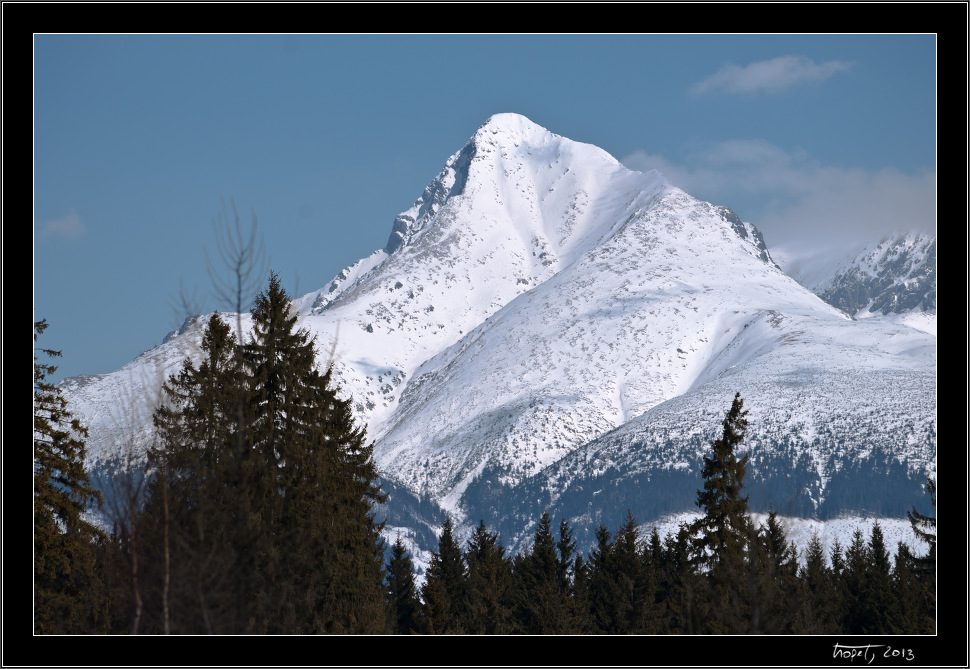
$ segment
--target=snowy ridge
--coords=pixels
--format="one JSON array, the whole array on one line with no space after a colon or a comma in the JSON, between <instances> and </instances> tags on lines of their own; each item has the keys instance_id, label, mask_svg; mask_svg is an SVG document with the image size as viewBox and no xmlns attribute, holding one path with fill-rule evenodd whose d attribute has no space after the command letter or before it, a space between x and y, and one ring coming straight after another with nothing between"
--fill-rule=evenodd
<instances>
[{"instance_id":1,"label":"snowy ridge","mask_svg":"<svg viewBox=\"0 0 970 669\"><path fill-rule=\"evenodd\" d=\"M400 476L413 476L412 484L438 485L460 476L472 476L485 459L500 457L510 470L505 481L531 475L579 446L693 386L745 327L753 303L760 309L782 307L840 322L845 319L761 259L753 246L742 243L714 209L670 187L662 195L644 203L639 215L623 218L613 237L552 279L517 298L467 336L460 345L423 364L407 391L406 406L378 440L379 456ZM430 451L435 473L425 477L417 451ZM433 426L413 418L421 412L440 417ZM773 274L777 287L765 289L763 273ZM739 297L725 302L725 292L734 284ZM481 397L488 397L489 410L481 410ZM682 258L676 249L691 248L691 253Z\"/></svg>"}]
</instances>

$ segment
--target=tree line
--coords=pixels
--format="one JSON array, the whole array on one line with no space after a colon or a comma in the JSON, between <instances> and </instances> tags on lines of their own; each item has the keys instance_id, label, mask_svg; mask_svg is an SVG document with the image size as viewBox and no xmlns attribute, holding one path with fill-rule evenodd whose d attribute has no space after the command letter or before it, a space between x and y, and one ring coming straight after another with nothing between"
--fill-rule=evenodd
<instances>
[{"instance_id":1,"label":"tree line","mask_svg":"<svg viewBox=\"0 0 970 669\"><path fill-rule=\"evenodd\" d=\"M330 370L317 370L315 341L299 325L277 275L270 273L268 287L257 296L247 337L214 314L207 319L197 361L188 358L166 382L153 421L153 439L144 478L132 483L109 532L99 529L84 516L102 500L84 469L86 430L72 414L58 388L46 380L56 367L38 362L37 351L56 357L60 352L34 349L34 632L40 634L113 633L154 634L597 634L821 634L936 633L935 518L909 513L917 537L929 546L926 555L915 555L901 542L892 556L877 523L867 540L858 529L848 547L835 544L829 556L815 535L801 561L774 512L759 528L751 522L743 489L747 458L736 455L748 424L740 393L735 397L702 468L704 483L696 498L703 516L671 535L642 537L630 512L614 532L601 524L589 555L580 554L566 519L555 530L548 512L537 519L532 546L512 556L482 521L463 546L446 519L421 587L402 539L386 547L374 509L386 500L364 431L355 424L348 400L340 399ZM35 322L34 343L48 324Z\"/></svg>"},{"instance_id":2,"label":"tree line","mask_svg":"<svg viewBox=\"0 0 970 669\"><path fill-rule=\"evenodd\" d=\"M915 555L901 541L892 555L878 523L874 523L868 540L858 528L847 547L835 541L828 556L817 533L812 537L801 560L776 513L770 511L764 523L756 528L749 517L743 483L747 458L735 455L748 423L739 393L724 418L722 437L713 442L703 467L704 487L697 491L697 504L704 513L697 521L682 524L677 533L661 538L656 529L643 538L630 511L613 533L603 524L595 532L596 544L587 557L578 553L568 522L561 518L557 532L547 512L537 521L532 547L514 556L506 554L498 537L481 522L463 549L455 538L453 525L446 520L419 593L414 585L411 562L400 539L395 542L388 570L389 600L397 633L499 634L936 634L936 520L911 510L910 518L918 538L929 546L926 555ZM935 486L927 483L935 507Z\"/></svg>"}]
</instances>

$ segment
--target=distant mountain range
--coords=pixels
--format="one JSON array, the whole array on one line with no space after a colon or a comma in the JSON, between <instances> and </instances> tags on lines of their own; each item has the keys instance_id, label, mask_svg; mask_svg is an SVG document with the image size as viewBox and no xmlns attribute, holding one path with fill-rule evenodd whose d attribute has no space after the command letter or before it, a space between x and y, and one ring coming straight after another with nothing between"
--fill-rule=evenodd
<instances>
[{"instance_id":1,"label":"distant mountain range","mask_svg":"<svg viewBox=\"0 0 970 669\"><path fill-rule=\"evenodd\" d=\"M865 317L872 314L898 314L916 311L936 314L937 301L936 254L936 236L932 235L909 233L885 238L860 250L832 275L811 287L822 299L854 317Z\"/></svg>"},{"instance_id":2,"label":"distant mountain range","mask_svg":"<svg viewBox=\"0 0 970 669\"><path fill-rule=\"evenodd\" d=\"M442 169L414 204L395 219L386 247L344 269L327 285L294 301L303 326L316 333L321 365L333 358L335 377L368 431L391 498L385 506L389 530L408 534L417 550L435 547L434 530L447 513L466 530L482 519L513 549L522 545L543 510L567 518L586 542L599 522L615 528L628 508L645 524L694 509L701 461L736 390L750 411L748 491L752 509L817 520L848 516L899 517L924 499L921 484L936 468L936 238L906 234L867 248L826 277L801 285L776 265L760 232L729 209L695 199L654 172L629 171L601 149L561 137L516 114L499 114L488 119ZM202 319L190 319L160 345L111 375L69 378L61 384L76 412L90 428L90 466L106 477L116 470L124 443L142 450L151 436L151 411L162 380L198 349ZM915 328L900 316L918 312L923 320Z\"/></svg>"}]
</instances>

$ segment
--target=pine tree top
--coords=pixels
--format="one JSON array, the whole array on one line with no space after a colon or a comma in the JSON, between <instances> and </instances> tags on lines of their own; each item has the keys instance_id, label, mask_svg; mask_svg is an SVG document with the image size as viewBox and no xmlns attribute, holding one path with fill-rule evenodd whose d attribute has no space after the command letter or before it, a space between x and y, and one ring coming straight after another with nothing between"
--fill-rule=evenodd
<instances>
[{"instance_id":1,"label":"pine tree top","mask_svg":"<svg viewBox=\"0 0 970 669\"><path fill-rule=\"evenodd\" d=\"M697 552L701 563L716 564L732 556L736 561L744 551L752 532L751 524L747 515L748 497L742 495L748 455L738 458L736 451L743 439L748 425L741 395L738 391L722 423L722 436L711 443L711 455L703 458L702 475L704 479L703 489L698 490L696 504L705 514L691 525L691 534L697 537Z\"/></svg>"}]
</instances>

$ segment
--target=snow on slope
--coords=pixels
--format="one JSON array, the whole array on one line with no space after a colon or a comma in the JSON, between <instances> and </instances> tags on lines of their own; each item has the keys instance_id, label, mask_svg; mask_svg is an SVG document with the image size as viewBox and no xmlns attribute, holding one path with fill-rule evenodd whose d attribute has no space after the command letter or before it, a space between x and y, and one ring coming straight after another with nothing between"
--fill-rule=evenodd
<instances>
[{"instance_id":1,"label":"snow on slope","mask_svg":"<svg viewBox=\"0 0 970 669\"><path fill-rule=\"evenodd\" d=\"M547 280L601 240L615 222L613 207L603 206L619 195L606 191L606 187L623 186L619 196L634 194L645 176L627 170L600 149L561 138L514 114L499 114L489 119L462 150L455 154L410 210L398 216L386 250L367 259L372 271L345 270L346 280L332 284L334 291L301 300L306 324L315 330L332 333L338 320L345 329L338 345L337 374L358 402L357 410L375 435L396 405L398 388L421 363L452 345L518 295ZM655 189L663 183L658 174L645 177Z\"/></svg>"},{"instance_id":2,"label":"snow on slope","mask_svg":"<svg viewBox=\"0 0 970 669\"><path fill-rule=\"evenodd\" d=\"M399 476L434 493L448 492L456 477L466 483L486 461L498 461L510 470L506 481L530 475L601 434L690 389L712 366L724 365L723 353L757 313L779 308L792 315L841 323L846 319L759 258L711 208L675 189L667 187L643 196L613 218L619 222L608 239L547 282L512 301L455 346L421 366L407 391L401 410L389 419L387 430L378 441L378 456ZM421 414L437 417L433 423L414 419ZM754 351L736 352L733 364ZM452 491L461 494L460 482Z\"/></svg>"},{"instance_id":3,"label":"snow on slope","mask_svg":"<svg viewBox=\"0 0 970 669\"><path fill-rule=\"evenodd\" d=\"M823 489L811 492L817 508L824 500L824 484L847 461L857 461L871 456L873 447L890 448L897 459L904 459L928 473L935 472L936 444L936 399L935 346L925 333L879 321L829 323L766 312L749 322L689 391L659 404L598 439L592 440L544 473L551 480L573 484L577 474L595 475L595 467L640 471L697 466L720 427L720 421L736 390L741 392L749 413L749 431L741 449L760 459L775 456L787 460L787 476L820 481ZM776 508L789 500L775 499Z\"/></svg>"},{"instance_id":4,"label":"snow on slope","mask_svg":"<svg viewBox=\"0 0 970 669\"><path fill-rule=\"evenodd\" d=\"M843 318L786 277L770 262L759 235L725 208L702 203L668 185L658 173L632 173L598 148L557 137L518 115L493 116L456 155L410 210L398 217L386 250L392 252L352 285L347 281L308 314L307 323L340 320L368 334L338 343L338 377L356 399L376 441L378 463L412 488L450 499L449 508L456 509L457 497L485 463L499 461L513 476L529 476L592 438L686 389L742 324L728 309L722 294L757 295L756 309L776 308ZM738 314L756 308L742 299Z\"/></svg>"},{"instance_id":5,"label":"snow on slope","mask_svg":"<svg viewBox=\"0 0 970 669\"><path fill-rule=\"evenodd\" d=\"M831 477L833 441L811 446L836 425L861 425L867 431L858 448L908 425L912 450L921 465L935 464L935 335L880 319L853 321L784 274L773 262L758 231L725 208L698 201L666 182L658 172L632 173L599 148L562 138L515 114L493 115L449 161L413 206L396 218L386 247L346 268L325 287L294 300L304 326L316 335L321 365L333 358L335 377L376 444L375 455L384 474L412 491L427 493L459 517L472 504L467 491L483 471L495 471L502 491L538 478L546 492L563 495L615 460L631 470L687 465L703 417L719 421L736 388L742 390L762 433L752 441L770 444L773 435L795 436L824 481ZM176 370L184 356L197 351L200 328L190 325L112 376L68 381L71 401L93 430L89 450L96 459L117 448L126 435L105 428L126 397L157 396L158 379ZM657 435L686 437L680 451L668 451ZM151 422L126 410L129 427ZM824 491L812 489L818 503Z\"/></svg>"}]
</instances>

